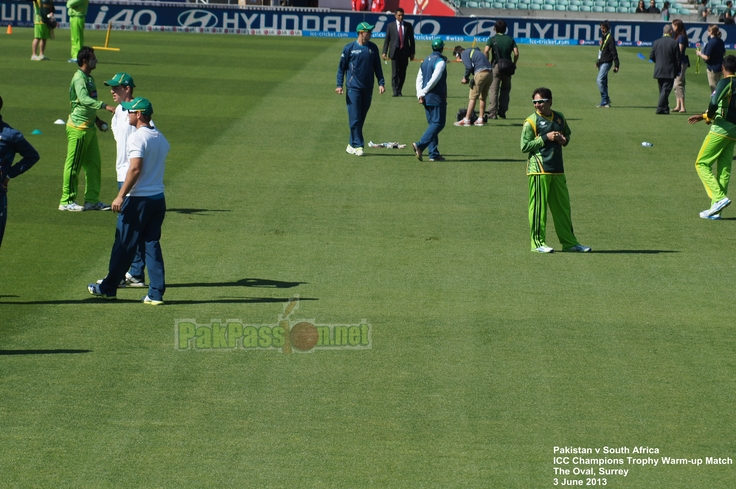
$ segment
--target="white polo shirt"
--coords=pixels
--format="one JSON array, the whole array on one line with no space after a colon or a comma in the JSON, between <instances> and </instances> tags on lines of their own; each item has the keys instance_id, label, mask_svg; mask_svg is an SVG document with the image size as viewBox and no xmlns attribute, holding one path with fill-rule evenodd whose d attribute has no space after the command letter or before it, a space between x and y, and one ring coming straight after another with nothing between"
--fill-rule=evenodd
<instances>
[{"instance_id":1,"label":"white polo shirt","mask_svg":"<svg viewBox=\"0 0 736 489\"><path fill-rule=\"evenodd\" d=\"M128 195L134 197L145 197L157 195L164 192L164 186L163 182L166 160L170 147L168 140L156 129L143 126L128 137L127 146L127 154L128 160L135 158L142 158L143 162L140 176Z\"/></svg>"}]
</instances>

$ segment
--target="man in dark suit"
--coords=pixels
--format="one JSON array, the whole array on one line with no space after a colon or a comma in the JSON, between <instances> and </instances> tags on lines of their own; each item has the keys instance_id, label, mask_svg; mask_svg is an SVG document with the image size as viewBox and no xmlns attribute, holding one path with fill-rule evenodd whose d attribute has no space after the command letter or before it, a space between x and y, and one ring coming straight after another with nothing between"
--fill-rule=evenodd
<instances>
[{"instance_id":1,"label":"man in dark suit","mask_svg":"<svg viewBox=\"0 0 736 489\"><path fill-rule=\"evenodd\" d=\"M407 68L409 60L413 61L415 54L415 43L413 31L413 26L409 23L404 21L404 12L402 8L398 8L395 13L396 21L388 24L382 52L383 60L392 59L392 79L393 97L402 96L402 89L405 81Z\"/></svg>"},{"instance_id":2,"label":"man in dark suit","mask_svg":"<svg viewBox=\"0 0 736 489\"><path fill-rule=\"evenodd\" d=\"M654 76L658 81L660 93L656 114L670 114L668 99L671 91L673 87L674 79L679 73L681 68L680 51L677 41L672 38L672 26L668 23L664 26L663 33L663 37L654 41L650 55L650 59L655 62Z\"/></svg>"}]
</instances>

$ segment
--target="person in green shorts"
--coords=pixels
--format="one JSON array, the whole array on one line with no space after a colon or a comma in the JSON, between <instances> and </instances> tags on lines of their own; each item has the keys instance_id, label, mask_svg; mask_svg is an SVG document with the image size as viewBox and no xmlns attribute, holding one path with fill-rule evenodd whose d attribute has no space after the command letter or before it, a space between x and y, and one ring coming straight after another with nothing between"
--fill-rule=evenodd
<instances>
[{"instance_id":1,"label":"person in green shorts","mask_svg":"<svg viewBox=\"0 0 736 489\"><path fill-rule=\"evenodd\" d=\"M527 174L529 178L529 218L531 237L531 251L541 253L550 253L555 250L546 244L546 230L547 206L551 210L557 235L562 245L562 252L590 252L591 248L580 244L573 233L569 195L564 174L562 147L569 143L571 132L563 114L552 110L552 92L549 88L540 87L533 91L533 103L537 111L524 121L521 138L521 151L528 154Z\"/></svg>"},{"instance_id":2,"label":"person in green shorts","mask_svg":"<svg viewBox=\"0 0 736 489\"><path fill-rule=\"evenodd\" d=\"M711 127L702 145L696 160L695 167L711 201L711 207L699 213L701 218L716 220L721 219L721 211L732 202L726 195L731 172L733 155L736 144L736 84L733 79L736 72L736 56L730 55L724 58L722 65L723 78L718 82L711 98L708 109L705 113L692 116L687 121L692 124L705 120ZM714 172L714 163L716 167Z\"/></svg>"},{"instance_id":3,"label":"person in green shorts","mask_svg":"<svg viewBox=\"0 0 736 489\"><path fill-rule=\"evenodd\" d=\"M89 4L89 0L68 0L66 4L69 21L71 40L71 56L68 61L71 63L77 63L78 53L84 44L84 32L86 16Z\"/></svg>"},{"instance_id":4,"label":"person in green shorts","mask_svg":"<svg viewBox=\"0 0 736 489\"><path fill-rule=\"evenodd\" d=\"M32 42L32 53L31 60L36 61L50 60L44 54L47 40L51 37L51 29L55 28L57 23L53 16L55 9L52 0L33 0L34 10L34 38Z\"/></svg>"},{"instance_id":5,"label":"person in green shorts","mask_svg":"<svg viewBox=\"0 0 736 489\"><path fill-rule=\"evenodd\" d=\"M97 61L93 48L83 47L79 52L78 61L79 69L74 76L69 89L71 111L66 127L68 143L68 150L64 169L62 193L59 210L66 211L101 210L110 210L110 206L99 201L101 179L101 159L95 126L104 131L109 127L96 116L96 111L103 109L113 113L115 109L98 100L95 82L90 73L96 68ZM82 167L85 172L86 183L85 196L85 203L83 207L76 203L79 172Z\"/></svg>"}]
</instances>

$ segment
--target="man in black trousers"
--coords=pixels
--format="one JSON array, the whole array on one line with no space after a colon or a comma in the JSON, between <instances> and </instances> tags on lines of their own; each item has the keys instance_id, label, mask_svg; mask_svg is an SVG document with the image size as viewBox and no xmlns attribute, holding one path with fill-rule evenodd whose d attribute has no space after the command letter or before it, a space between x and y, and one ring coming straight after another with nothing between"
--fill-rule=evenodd
<instances>
[{"instance_id":1,"label":"man in black trousers","mask_svg":"<svg viewBox=\"0 0 736 489\"><path fill-rule=\"evenodd\" d=\"M396 21L388 24L382 52L383 60L392 59L392 85L394 97L402 96L402 90L406 76L407 67L410 60L413 61L415 54L415 43L412 23L404 22L404 12L402 8L398 8L395 13Z\"/></svg>"},{"instance_id":2,"label":"man in black trousers","mask_svg":"<svg viewBox=\"0 0 736 489\"><path fill-rule=\"evenodd\" d=\"M670 114L668 99L674 83L674 79L679 73L681 68L680 63L680 58L681 54L677 41L672 38L672 25L668 23L664 25L663 33L663 37L654 41L650 55L650 59L655 62L654 74L653 77L657 79L660 92L658 106L656 112L658 114Z\"/></svg>"}]
</instances>

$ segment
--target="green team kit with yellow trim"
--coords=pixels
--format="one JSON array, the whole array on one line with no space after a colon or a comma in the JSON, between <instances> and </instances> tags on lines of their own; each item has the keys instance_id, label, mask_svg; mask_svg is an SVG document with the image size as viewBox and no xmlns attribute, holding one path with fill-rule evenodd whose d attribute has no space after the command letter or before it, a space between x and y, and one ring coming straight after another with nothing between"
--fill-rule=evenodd
<instances>
[{"instance_id":1,"label":"green team kit with yellow trim","mask_svg":"<svg viewBox=\"0 0 736 489\"><path fill-rule=\"evenodd\" d=\"M521 151L528 154L527 173L529 177L529 219L532 251L545 247L547 207L551 210L557 235L564 250L580 245L573 232L569 195L566 183L562 153L562 147L557 141L548 141L547 134L554 132L562 133L569 144L571 132L563 114L552 110L551 117L546 117L537 111L528 117L523 124L521 139Z\"/></svg>"},{"instance_id":2,"label":"green team kit with yellow trim","mask_svg":"<svg viewBox=\"0 0 736 489\"><path fill-rule=\"evenodd\" d=\"M696 170L713 204L725 198L727 193L730 178L734 148L736 144L736 104L734 75L724 77L719 81L711 98L707 112L703 114L705 121L711 125L710 129L702 145L695 163ZM712 166L716 164L715 173Z\"/></svg>"}]
</instances>

